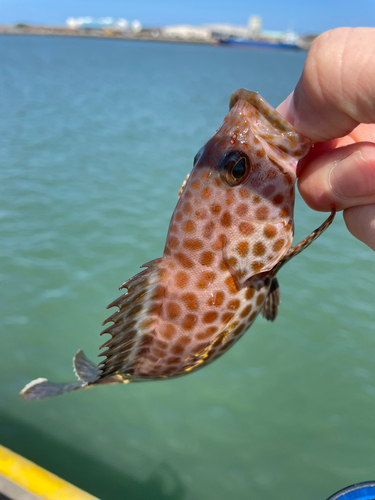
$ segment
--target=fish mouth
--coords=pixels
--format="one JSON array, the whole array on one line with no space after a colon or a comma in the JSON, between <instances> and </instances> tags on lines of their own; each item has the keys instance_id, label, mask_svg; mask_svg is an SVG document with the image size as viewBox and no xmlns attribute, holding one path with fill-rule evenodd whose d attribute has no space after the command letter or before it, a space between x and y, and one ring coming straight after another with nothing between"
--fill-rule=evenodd
<instances>
[{"instance_id":1,"label":"fish mouth","mask_svg":"<svg viewBox=\"0 0 375 500\"><path fill-rule=\"evenodd\" d=\"M257 137L262 139L267 142L272 147L276 147L280 152L284 153L298 161L307 154L311 146L311 141L296 131L290 123L284 118L269 104L257 93L244 89L239 89L232 94L230 101L230 111L229 115L238 116L246 116L252 131ZM296 172L296 165L293 165L294 172Z\"/></svg>"}]
</instances>

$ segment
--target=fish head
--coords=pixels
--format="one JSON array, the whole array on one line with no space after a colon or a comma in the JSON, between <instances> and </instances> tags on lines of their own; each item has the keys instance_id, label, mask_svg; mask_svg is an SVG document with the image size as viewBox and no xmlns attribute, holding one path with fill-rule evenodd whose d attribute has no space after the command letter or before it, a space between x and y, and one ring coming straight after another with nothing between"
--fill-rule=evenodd
<instances>
[{"instance_id":1,"label":"fish head","mask_svg":"<svg viewBox=\"0 0 375 500\"><path fill-rule=\"evenodd\" d=\"M176 208L183 213L189 212L189 217L197 226L197 232L204 238L208 239L213 249L223 253L223 258L230 262L238 275L248 278L257 273L268 271L281 259L292 243L294 226L293 217L297 161L306 154L310 146L310 141L299 134L268 104L256 93L240 89L232 95L229 112L219 130L198 152L194 161L194 167Z\"/></svg>"}]
</instances>

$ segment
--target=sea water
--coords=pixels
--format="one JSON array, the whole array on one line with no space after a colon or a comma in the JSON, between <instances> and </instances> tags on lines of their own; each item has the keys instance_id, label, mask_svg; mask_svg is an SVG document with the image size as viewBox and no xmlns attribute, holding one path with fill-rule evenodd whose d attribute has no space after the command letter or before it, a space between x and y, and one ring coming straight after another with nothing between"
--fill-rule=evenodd
<instances>
[{"instance_id":1,"label":"sea water","mask_svg":"<svg viewBox=\"0 0 375 500\"><path fill-rule=\"evenodd\" d=\"M97 388L41 401L26 402L17 394L30 379L44 377L56 382L73 381L72 356L81 347L94 361L105 338L100 338L101 322L110 314L104 307L119 295L118 286L137 272L140 265L162 255L169 219L177 200L177 192L201 146L215 133L227 111L230 94L240 86L257 91L275 107L296 85L306 53L240 50L209 46L69 38L1 36L0 41L0 381L0 442L103 500L131 499L176 500L253 499L324 500L338 489L355 482L374 479L375 448L374 435L375 416L374 253L347 233L341 214L317 242L281 270L279 277L282 301L278 317L273 324L260 318L237 344L218 361L196 373L176 380ZM312 212L298 197L295 215L297 242L318 226L328 214Z\"/></svg>"}]
</instances>

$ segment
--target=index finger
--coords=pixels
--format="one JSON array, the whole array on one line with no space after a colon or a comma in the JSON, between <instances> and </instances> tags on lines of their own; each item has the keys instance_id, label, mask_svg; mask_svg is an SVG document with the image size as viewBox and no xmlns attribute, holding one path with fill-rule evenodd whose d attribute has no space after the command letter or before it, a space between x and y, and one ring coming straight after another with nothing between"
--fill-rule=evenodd
<instances>
[{"instance_id":1,"label":"index finger","mask_svg":"<svg viewBox=\"0 0 375 500\"><path fill-rule=\"evenodd\" d=\"M361 123L375 123L375 66L374 62L375 50L375 29L369 28L339 28L324 33L315 39L308 53L302 75L293 93L279 106L278 110L294 127L297 131L309 138L314 142L321 142L344 136L348 134Z\"/></svg>"}]
</instances>

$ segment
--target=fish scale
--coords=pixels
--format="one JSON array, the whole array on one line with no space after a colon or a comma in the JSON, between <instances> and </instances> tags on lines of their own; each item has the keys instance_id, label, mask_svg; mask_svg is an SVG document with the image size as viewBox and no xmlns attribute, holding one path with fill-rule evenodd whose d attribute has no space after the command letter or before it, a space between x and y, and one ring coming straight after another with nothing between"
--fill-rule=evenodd
<instances>
[{"instance_id":1,"label":"fish scale","mask_svg":"<svg viewBox=\"0 0 375 500\"><path fill-rule=\"evenodd\" d=\"M119 307L102 325L110 324L101 332L112 337L102 345L104 359L97 367L79 350L73 361L78 382L65 384L53 384L44 379L35 379L20 392L25 399L37 399L102 384L124 383L177 377L196 370L218 358L246 332L260 312L269 321L276 319L280 301L280 289L275 275L281 267L315 240L333 221L335 209L321 226L296 246L292 247L294 227L293 215L297 161L309 151L310 141L298 133L257 93L240 88L230 99L230 110L219 130L196 155L192 171L180 188L178 201L170 222L163 256L144 265L145 269L122 285L126 292L107 307Z\"/></svg>"}]
</instances>

